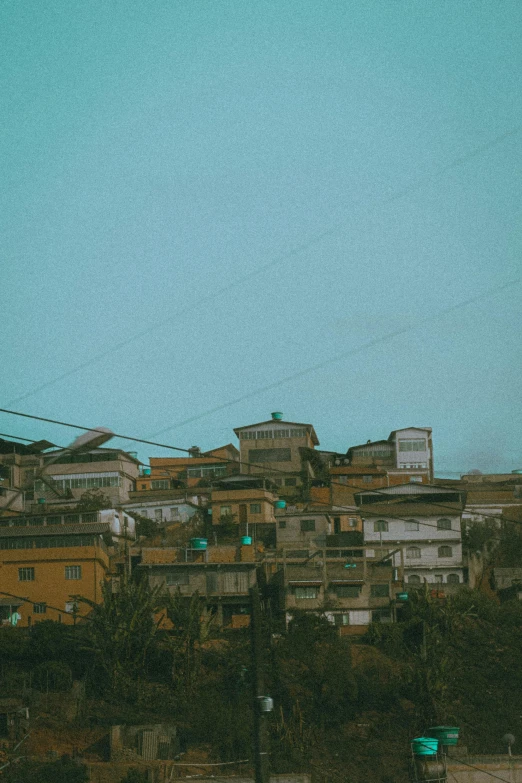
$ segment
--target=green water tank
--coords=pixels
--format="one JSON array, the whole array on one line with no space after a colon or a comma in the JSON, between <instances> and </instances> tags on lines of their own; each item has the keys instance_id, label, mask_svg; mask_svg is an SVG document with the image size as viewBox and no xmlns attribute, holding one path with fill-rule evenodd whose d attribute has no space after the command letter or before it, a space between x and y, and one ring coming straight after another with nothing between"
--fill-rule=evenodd
<instances>
[{"instance_id":1,"label":"green water tank","mask_svg":"<svg viewBox=\"0 0 522 783\"><path fill-rule=\"evenodd\" d=\"M396 600L403 602L408 601L410 595L406 592L401 592L396 594Z\"/></svg>"},{"instance_id":2,"label":"green water tank","mask_svg":"<svg viewBox=\"0 0 522 783\"><path fill-rule=\"evenodd\" d=\"M203 538L192 538L190 544L191 542L191 548L193 549L206 550L207 548L208 540Z\"/></svg>"},{"instance_id":3,"label":"green water tank","mask_svg":"<svg viewBox=\"0 0 522 783\"><path fill-rule=\"evenodd\" d=\"M419 737L421 738L416 738L411 741L411 745L412 751L415 756L432 756L437 754L439 740L433 737Z\"/></svg>"},{"instance_id":4,"label":"green water tank","mask_svg":"<svg viewBox=\"0 0 522 783\"><path fill-rule=\"evenodd\" d=\"M245 545L244 546L253 544L252 543L252 538L249 536L245 536L241 537L241 545Z\"/></svg>"},{"instance_id":5,"label":"green water tank","mask_svg":"<svg viewBox=\"0 0 522 783\"><path fill-rule=\"evenodd\" d=\"M428 729L429 735L437 738L441 745L452 746L459 744L458 743L460 727L448 726L435 726Z\"/></svg>"},{"instance_id":6,"label":"green water tank","mask_svg":"<svg viewBox=\"0 0 522 783\"><path fill-rule=\"evenodd\" d=\"M277 412L272 412L271 415L273 420L282 420L283 416L283 413L281 412L275 411Z\"/></svg>"},{"instance_id":7,"label":"green water tank","mask_svg":"<svg viewBox=\"0 0 522 783\"><path fill-rule=\"evenodd\" d=\"M286 508L286 501L282 500L278 500L274 502L274 505L276 509L282 509Z\"/></svg>"}]
</instances>

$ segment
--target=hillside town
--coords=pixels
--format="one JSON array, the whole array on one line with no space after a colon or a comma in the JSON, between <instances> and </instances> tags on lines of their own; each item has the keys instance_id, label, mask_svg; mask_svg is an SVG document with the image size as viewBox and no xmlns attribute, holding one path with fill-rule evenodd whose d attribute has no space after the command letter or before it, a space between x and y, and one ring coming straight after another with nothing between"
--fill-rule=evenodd
<instances>
[{"instance_id":1,"label":"hillside town","mask_svg":"<svg viewBox=\"0 0 522 783\"><path fill-rule=\"evenodd\" d=\"M26 444L0 439L0 622L26 628L45 618L67 624L76 623L88 609L77 597L100 602L102 584L134 575L190 599L196 593L203 597L216 629L238 629L249 625L249 588L258 584L273 616L288 624L292 611L323 612L341 635L364 635L371 623L394 623L410 592L426 588L439 597L450 595L463 584L502 594L522 580L522 569L496 570L485 577L483 560L465 546L465 530L472 526L522 521L522 479L518 470L506 475L483 475L476 471L451 480L436 477L431 427L410 427L392 431L386 439L348 446L345 454L321 449L317 433L311 423L289 421L276 411L267 420L234 428L235 441L204 452L194 445L184 456L154 457L143 465L135 452L103 446L60 450L45 440Z\"/></svg>"}]
</instances>

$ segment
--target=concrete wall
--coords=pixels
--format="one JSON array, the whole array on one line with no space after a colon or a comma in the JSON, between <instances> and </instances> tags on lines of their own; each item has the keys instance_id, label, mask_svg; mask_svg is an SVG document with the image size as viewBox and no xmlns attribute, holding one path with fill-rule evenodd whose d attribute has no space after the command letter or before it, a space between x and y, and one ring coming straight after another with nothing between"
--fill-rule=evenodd
<instances>
[{"instance_id":1,"label":"concrete wall","mask_svg":"<svg viewBox=\"0 0 522 783\"><path fill-rule=\"evenodd\" d=\"M492 775L509 783L522 783L522 756L476 756L474 757L467 757L460 762L454 761L448 762L448 778L454 783L491 783Z\"/></svg>"}]
</instances>

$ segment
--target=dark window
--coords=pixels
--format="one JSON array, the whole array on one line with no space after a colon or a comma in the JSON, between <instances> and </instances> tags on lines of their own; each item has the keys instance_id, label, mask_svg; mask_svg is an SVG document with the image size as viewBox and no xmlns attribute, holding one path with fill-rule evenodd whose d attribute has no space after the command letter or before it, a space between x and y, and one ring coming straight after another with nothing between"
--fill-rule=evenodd
<instances>
[{"instance_id":1,"label":"dark window","mask_svg":"<svg viewBox=\"0 0 522 783\"><path fill-rule=\"evenodd\" d=\"M254 503L250 504L250 513L255 514L260 514L261 512L261 504L257 503Z\"/></svg>"},{"instance_id":2,"label":"dark window","mask_svg":"<svg viewBox=\"0 0 522 783\"><path fill-rule=\"evenodd\" d=\"M278 523L279 530L280 529L286 529L287 525L287 524L286 520L280 520Z\"/></svg>"},{"instance_id":3,"label":"dark window","mask_svg":"<svg viewBox=\"0 0 522 783\"><path fill-rule=\"evenodd\" d=\"M362 480L363 478L363 483L372 483L373 478L372 475L363 475Z\"/></svg>"},{"instance_id":4,"label":"dark window","mask_svg":"<svg viewBox=\"0 0 522 783\"><path fill-rule=\"evenodd\" d=\"M286 478L284 481L285 486L296 486L297 484L297 479L295 478Z\"/></svg>"},{"instance_id":5,"label":"dark window","mask_svg":"<svg viewBox=\"0 0 522 783\"><path fill-rule=\"evenodd\" d=\"M360 589L359 585L335 585L334 590L338 598L358 598L360 594Z\"/></svg>"},{"instance_id":6,"label":"dark window","mask_svg":"<svg viewBox=\"0 0 522 783\"><path fill-rule=\"evenodd\" d=\"M370 588L370 593L371 597L378 597L380 598L385 597L389 597L389 584L372 584Z\"/></svg>"},{"instance_id":7,"label":"dark window","mask_svg":"<svg viewBox=\"0 0 522 783\"><path fill-rule=\"evenodd\" d=\"M408 583L411 584L419 584L421 583L421 579L419 575L413 574L408 577Z\"/></svg>"},{"instance_id":8,"label":"dark window","mask_svg":"<svg viewBox=\"0 0 522 783\"><path fill-rule=\"evenodd\" d=\"M449 574L447 577L447 583L450 584L457 584L460 582L459 575L454 573L453 574Z\"/></svg>"},{"instance_id":9,"label":"dark window","mask_svg":"<svg viewBox=\"0 0 522 783\"><path fill-rule=\"evenodd\" d=\"M295 587L295 595L296 599L317 599L319 592L319 588L315 586L308 586L304 587Z\"/></svg>"},{"instance_id":10,"label":"dark window","mask_svg":"<svg viewBox=\"0 0 522 783\"><path fill-rule=\"evenodd\" d=\"M65 566L65 580L80 580L82 577L82 567L78 565L71 566Z\"/></svg>"},{"instance_id":11,"label":"dark window","mask_svg":"<svg viewBox=\"0 0 522 783\"><path fill-rule=\"evenodd\" d=\"M448 557L452 557L453 552L452 551L452 547L450 546L440 546L438 549L438 557L443 558Z\"/></svg>"},{"instance_id":12,"label":"dark window","mask_svg":"<svg viewBox=\"0 0 522 783\"><path fill-rule=\"evenodd\" d=\"M218 592L218 574L215 572L207 572L206 577L206 587L207 593L214 593Z\"/></svg>"},{"instance_id":13,"label":"dark window","mask_svg":"<svg viewBox=\"0 0 522 783\"><path fill-rule=\"evenodd\" d=\"M437 520L437 529L442 530L451 530L451 520L446 518L442 518L442 519Z\"/></svg>"},{"instance_id":14,"label":"dark window","mask_svg":"<svg viewBox=\"0 0 522 783\"><path fill-rule=\"evenodd\" d=\"M302 532L308 532L315 531L316 527L314 519L304 519L300 521L300 528Z\"/></svg>"},{"instance_id":15,"label":"dark window","mask_svg":"<svg viewBox=\"0 0 522 783\"><path fill-rule=\"evenodd\" d=\"M166 585L174 585L189 584L189 575L188 571L184 570L177 570L166 574Z\"/></svg>"},{"instance_id":16,"label":"dark window","mask_svg":"<svg viewBox=\"0 0 522 783\"><path fill-rule=\"evenodd\" d=\"M388 522L385 520L378 520L374 522L374 532L388 532Z\"/></svg>"},{"instance_id":17,"label":"dark window","mask_svg":"<svg viewBox=\"0 0 522 783\"><path fill-rule=\"evenodd\" d=\"M282 462L291 461L291 450L287 448L285 449L257 449L249 451L249 462L259 463Z\"/></svg>"},{"instance_id":18,"label":"dark window","mask_svg":"<svg viewBox=\"0 0 522 783\"><path fill-rule=\"evenodd\" d=\"M18 569L19 581L35 581L35 571L34 567L24 567Z\"/></svg>"},{"instance_id":19,"label":"dark window","mask_svg":"<svg viewBox=\"0 0 522 783\"><path fill-rule=\"evenodd\" d=\"M46 603L37 603L33 605L33 613L36 614L45 614L46 612L47 606L46 608Z\"/></svg>"}]
</instances>

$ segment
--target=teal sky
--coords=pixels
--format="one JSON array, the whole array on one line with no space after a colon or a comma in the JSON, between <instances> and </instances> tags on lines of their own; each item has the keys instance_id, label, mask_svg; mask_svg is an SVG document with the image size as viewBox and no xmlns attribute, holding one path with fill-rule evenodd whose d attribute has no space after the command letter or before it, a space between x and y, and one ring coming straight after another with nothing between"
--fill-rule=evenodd
<instances>
[{"instance_id":1,"label":"teal sky","mask_svg":"<svg viewBox=\"0 0 522 783\"><path fill-rule=\"evenodd\" d=\"M517 0L396 0L308 2L304 0L88 0L4 0L0 7L1 112L0 167L1 274L3 345L0 378L0 406L144 437L162 431L162 442L207 449L234 439L232 428L268 418L271 410L282 410L288 420L313 422L323 448L340 450L408 425L433 426L437 472L521 469L521 284L497 288L521 277L522 4ZM1 432L68 443L72 432L0 413ZM408 327L402 333L333 362L327 360ZM261 393L257 390L323 362L323 366ZM434 318L438 312L486 293L482 298ZM37 390L83 363L84 368ZM241 401L210 414L206 412L242 397ZM140 458L161 452L145 448Z\"/></svg>"}]
</instances>

